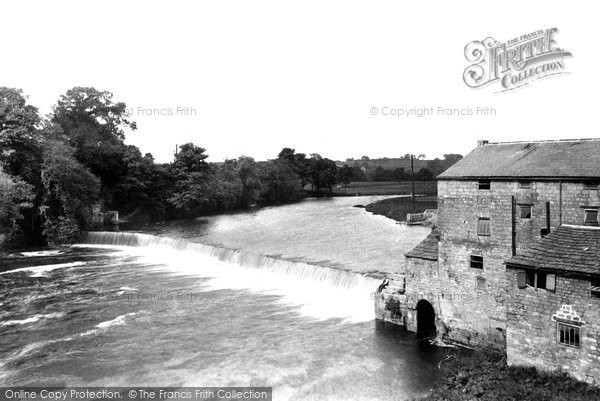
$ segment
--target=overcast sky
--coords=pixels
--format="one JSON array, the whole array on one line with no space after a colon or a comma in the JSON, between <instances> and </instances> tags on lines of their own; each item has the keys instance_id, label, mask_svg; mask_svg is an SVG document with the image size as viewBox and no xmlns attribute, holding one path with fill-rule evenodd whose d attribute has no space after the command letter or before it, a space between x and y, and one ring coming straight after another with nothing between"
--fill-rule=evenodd
<instances>
[{"instance_id":1,"label":"overcast sky","mask_svg":"<svg viewBox=\"0 0 600 401\"><path fill-rule=\"evenodd\" d=\"M292 147L303 153L319 153L328 158L391 157L412 153L436 157L446 153L467 153L479 139L510 140L599 137L597 96L600 85L599 37L596 26L600 11L598 3L538 1L467 2L333 1L219 1L104 1L100 2L22 1L4 2L0 5L2 46L0 65L0 85L22 88L30 102L46 114L64 91L75 86L90 86L109 91L130 107L139 128L126 139L162 161L171 161L175 145L191 141L206 148L212 162L245 154L260 160L276 157L281 147ZM557 26L556 44L574 54L564 62L570 74L539 80L520 90L496 94L492 88L470 89L461 79L465 68L464 47L468 42L491 36L502 42L527 33ZM433 107L456 108L494 107L496 116L432 116L405 118L381 115L383 108ZM147 114L147 109L171 110L174 115ZM379 109L377 116L370 113L373 106Z\"/></svg>"}]
</instances>

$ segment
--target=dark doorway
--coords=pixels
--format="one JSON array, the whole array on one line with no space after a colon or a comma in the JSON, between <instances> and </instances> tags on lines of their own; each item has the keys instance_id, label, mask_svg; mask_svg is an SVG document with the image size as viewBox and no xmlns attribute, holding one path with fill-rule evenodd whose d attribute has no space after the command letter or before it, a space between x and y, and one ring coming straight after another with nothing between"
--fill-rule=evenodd
<instances>
[{"instance_id":1,"label":"dark doorway","mask_svg":"<svg viewBox=\"0 0 600 401\"><path fill-rule=\"evenodd\" d=\"M420 300L416 305L417 317L417 338L421 339L429 337L436 337L437 331L435 324L435 312L433 307L428 301L424 300Z\"/></svg>"}]
</instances>

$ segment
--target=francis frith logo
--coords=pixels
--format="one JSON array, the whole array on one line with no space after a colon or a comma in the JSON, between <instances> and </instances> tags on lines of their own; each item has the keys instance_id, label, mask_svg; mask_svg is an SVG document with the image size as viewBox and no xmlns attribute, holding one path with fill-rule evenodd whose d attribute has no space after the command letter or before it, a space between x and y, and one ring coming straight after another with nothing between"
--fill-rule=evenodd
<instances>
[{"instance_id":1,"label":"francis frith logo","mask_svg":"<svg viewBox=\"0 0 600 401\"><path fill-rule=\"evenodd\" d=\"M471 63L464 71L463 78L467 86L474 88L478 88L488 85L499 85L498 92L502 92L519 88L541 78L567 73L564 58L572 56L570 52L559 47L554 36L558 33L558 28L550 28L522 35L502 43L490 37L480 41L473 41L467 44L464 51L467 61Z\"/></svg>"}]
</instances>

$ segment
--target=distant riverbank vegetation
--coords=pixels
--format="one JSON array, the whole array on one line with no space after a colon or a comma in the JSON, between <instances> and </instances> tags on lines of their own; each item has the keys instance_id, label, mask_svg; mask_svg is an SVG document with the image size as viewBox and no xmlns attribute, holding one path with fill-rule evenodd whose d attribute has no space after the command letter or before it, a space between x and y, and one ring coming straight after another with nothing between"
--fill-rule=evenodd
<instances>
[{"instance_id":1,"label":"distant riverbank vegetation","mask_svg":"<svg viewBox=\"0 0 600 401\"><path fill-rule=\"evenodd\" d=\"M336 183L338 170L334 162L317 154L306 155L287 148L272 160L259 162L245 155L218 163L208 163L206 149L192 143L180 145L172 163L155 163L151 154L143 155L137 147L124 143L126 132L136 130L136 124L129 119L125 103L114 101L111 93L90 88L76 87L61 95L49 116L41 117L37 109L28 103L21 90L0 87L0 233L15 245L55 243L71 243L79 240L90 219L92 209L118 210L121 216L158 221L191 217L246 207L256 204L284 203L298 200L308 195L330 195Z\"/></svg>"},{"instance_id":2,"label":"distant riverbank vegetation","mask_svg":"<svg viewBox=\"0 0 600 401\"><path fill-rule=\"evenodd\" d=\"M112 93L87 87L74 87L60 96L49 115L43 117L19 89L1 87L0 92L0 243L16 246L70 243L77 242L88 227L93 210L118 210L122 219L140 222L194 217L259 205L293 202L308 196L335 196L336 192L352 187L352 181L380 181L406 180L410 175L403 169L388 170L367 160L339 166L333 161L317 154L296 153L294 149L285 148L270 161L256 161L247 155L221 162L209 162L207 149L191 142L179 146L172 163L156 163L150 153L143 154L136 146L125 144L126 133L136 130L136 123L131 120L125 103L113 100ZM421 168L415 178L422 182L432 178L434 171ZM433 167L449 163L447 156L444 161L436 160Z\"/></svg>"}]
</instances>

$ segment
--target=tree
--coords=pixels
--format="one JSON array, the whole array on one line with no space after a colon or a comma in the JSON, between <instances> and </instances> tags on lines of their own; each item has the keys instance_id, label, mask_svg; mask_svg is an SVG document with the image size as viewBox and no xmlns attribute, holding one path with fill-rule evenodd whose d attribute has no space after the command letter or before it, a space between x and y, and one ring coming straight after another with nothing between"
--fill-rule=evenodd
<instances>
[{"instance_id":1,"label":"tree","mask_svg":"<svg viewBox=\"0 0 600 401\"><path fill-rule=\"evenodd\" d=\"M41 160L40 136L38 129L40 122L37 108L26 104L26 100L20 89L0 87L0 162L4 163L7 174L15 176L19 175L29 183L39 182L39 167Z\"/></svg>"},{"instance_id":2,"label":"tree","mask_svg":"<svg viewBox=\"0 0 600 401\"><path fill-rule=\"evenodd\" d=\"M341 183L345 186L349 184L350 184L351 181L353 177L353 172L352 168L345 164L342 168L338 169L338 176L337 181Z\"/></svg>"},{"instance_id":3,"label":"tree","mask_svg":"<svg viewBox=\"0 0 600 401\"><path fill-rule=\"evenodd\" d=\"M437 158L428 162L427 168L432 172L433 177L436 177L460 160L462 159L462 155L458 154L444 154L444 160Z\"/></svg>"},{"instance_id":4,"label":"tree","mask_svg":"<svg viewBox=\"0 0 600 401\"><path fill-rule=\"evenodd\" d=\"M89 87L74 87L61 96L53 109L52 122L60 126L69 144L74 150L74 157L101 179L103 188L103 195L109 203L113 186L126 174L126 165L123 158L127 148L123 142L126 130L136 130L136 124L129 119L125 103L121 102L114 102L112 93Z\"/></svg>"},{"instance_id":5,"label":"tree","mask_svg":"<svg viewBox=\"0 0 600 401\"><path fill-rule=\"evenodd\" d=\"M313 154L309 161L309 179L313 189L313 191L319 196L324 189L328 195L331 195L334 184L335 186L337 175L337 167L331 159L323 158L317 154Z\"/></svg>"},{"instance_id":6,"label":"tree","mask_svg":"<svg viewBox=\"0 0 600 401\"><path fill-rule=\"evenodd\" d=\"M310 168L309 166L310 162L309 161L304 153L295 153L295 150L290 148L283 148L278 156L278 160L287 162L300 179L300 184L303 189L309 181Z\"/></svg>"},{"instance_id":7,"label":"tree","mask_svg":"<svg viewBox=\"0 0 600 401\"><path fill-rule=\"evenodd\" d=\"M197 146L192 143L187 143L179 147L180 151L178 152L172 165L172 172L173 176L176 180L175 189L172 195L168 198L168 202L185 215L197 215L210 210L214 207L214 191L215 187L214 178L214 174L206 160L209 156L205 154L206 149Z\"/></svg>"},{"instance_id":8,"label":"tree","mask_svg":"<svg viewBox=\"0 0 600 401\"><path fill-rule=\"evenodd\" d=\"M287 202L302 199L303 191L298 175L294 171L289 163L280 159L269 162L264 162L259 164L260 171L259 172L262 184L260 198L261 202L268 203L278 202L276 203Z\"/></svg>"},{"instance_id":9,"label":"tree","mask_svg":"<svg viewBox=\"0 0 600 401\"><path fill-rule=\"evenodd\" d=\"M92 208L98 199L101 181L84 166L75 159L73 149L61 142L52 141L44 144L44 161L42 165L42 182L44 187L43 202L42 206L44 222L44 228L43 232L48 242L53 243L72 243L77 241L81 238L82 232L90 218Z\"/></svg>"},{"instance_id":10,"label":"tree","mask_svg":"<svg viewBox=\"0 0 600 401\"><path fill-rule=\"evenodd\" d=\"M285 160L293 164L296 160L295 159L295 149L289 148L283 148L280 153L279 153L277 158L281 160Z\"/></svg>"},{"instance_id":11,"label":"tree","mask_svg":"<svg viewBox=\"0 0 600 401\"><path fill-rule=\"evenodd\" d=\"M32 185L26 183L17 177L13 177L5 173L0 164L0 232L7 231L12 234L16 233L18 230L17 222L23 218L22 210L30 209L33 205L34 193Z\"/></svg>"},{"instance_id":12,"label":"tree","mask_svg":"<svg viewBox=\"0 0 600 401\"><path fill-rule=\"evenodd\" d=\"M173 164L176 169L182 172L192 173L194 172L199 173L209 171L209 166L206 160L209 156L205 153L206 149L195 145L192 143L187 143L180 146L178 152L175 157L175 160Z\"/></svg>"},{"instance_id":13,"label":"tree","mask_svg":"<svg viewBox=\"0 0 600 401\"><path fill-rule=\"evenodd\" d=\"M425 181L433 180L435 178L432 172L432 171L427 168L421 168L416 175L416 179L420 180Z\"/></svg>"},{"instance_id":14,"label":"tree","mask_svg":"<svg viewBox=\"0 0 600 401\"><path fill-rule=\"evenodd\" d=\"M238 158L238 173L242 186L242 204L246 206L254 204L260 199L261 183L257 164L252 157L242 156Z\"/></svg>"},{"instance_id":15,"label":"tree","mask_svg":"<svg viewBox=\"0 0 600 401\"><path fill-rule=\"evenodd\" d=\"M229 210L237 208L241 206L242 202L243 191L244 191L242 182L238 173L237 163L237 159L229 159L217 167L215 176L214 191L215 205L218 210Z\"/></svg>"},{"instance_id":16,"label":"tree","mask_svg":"<svg viewBox=\"0 0 600 401\"><path fill-rule=\"evenodd\" d=\"M41 146L42 136L40 129L41 122L37 108L27 104L27 100L20 89L1 87L0 92L0 164L3 164L5 173L12 176L14 180L20 180L32 186L31 190L34 195L38 195L41 191L40 168L42 161L42 150ZM34 196L31 200L33 206L21 210L22 218L18 219L19 229L13 232L19 232L22 241L31 244L43 242L41 234L41 221L39 217L39 207L41 200L40 196Z\"/></svg>"}]
</instances>

